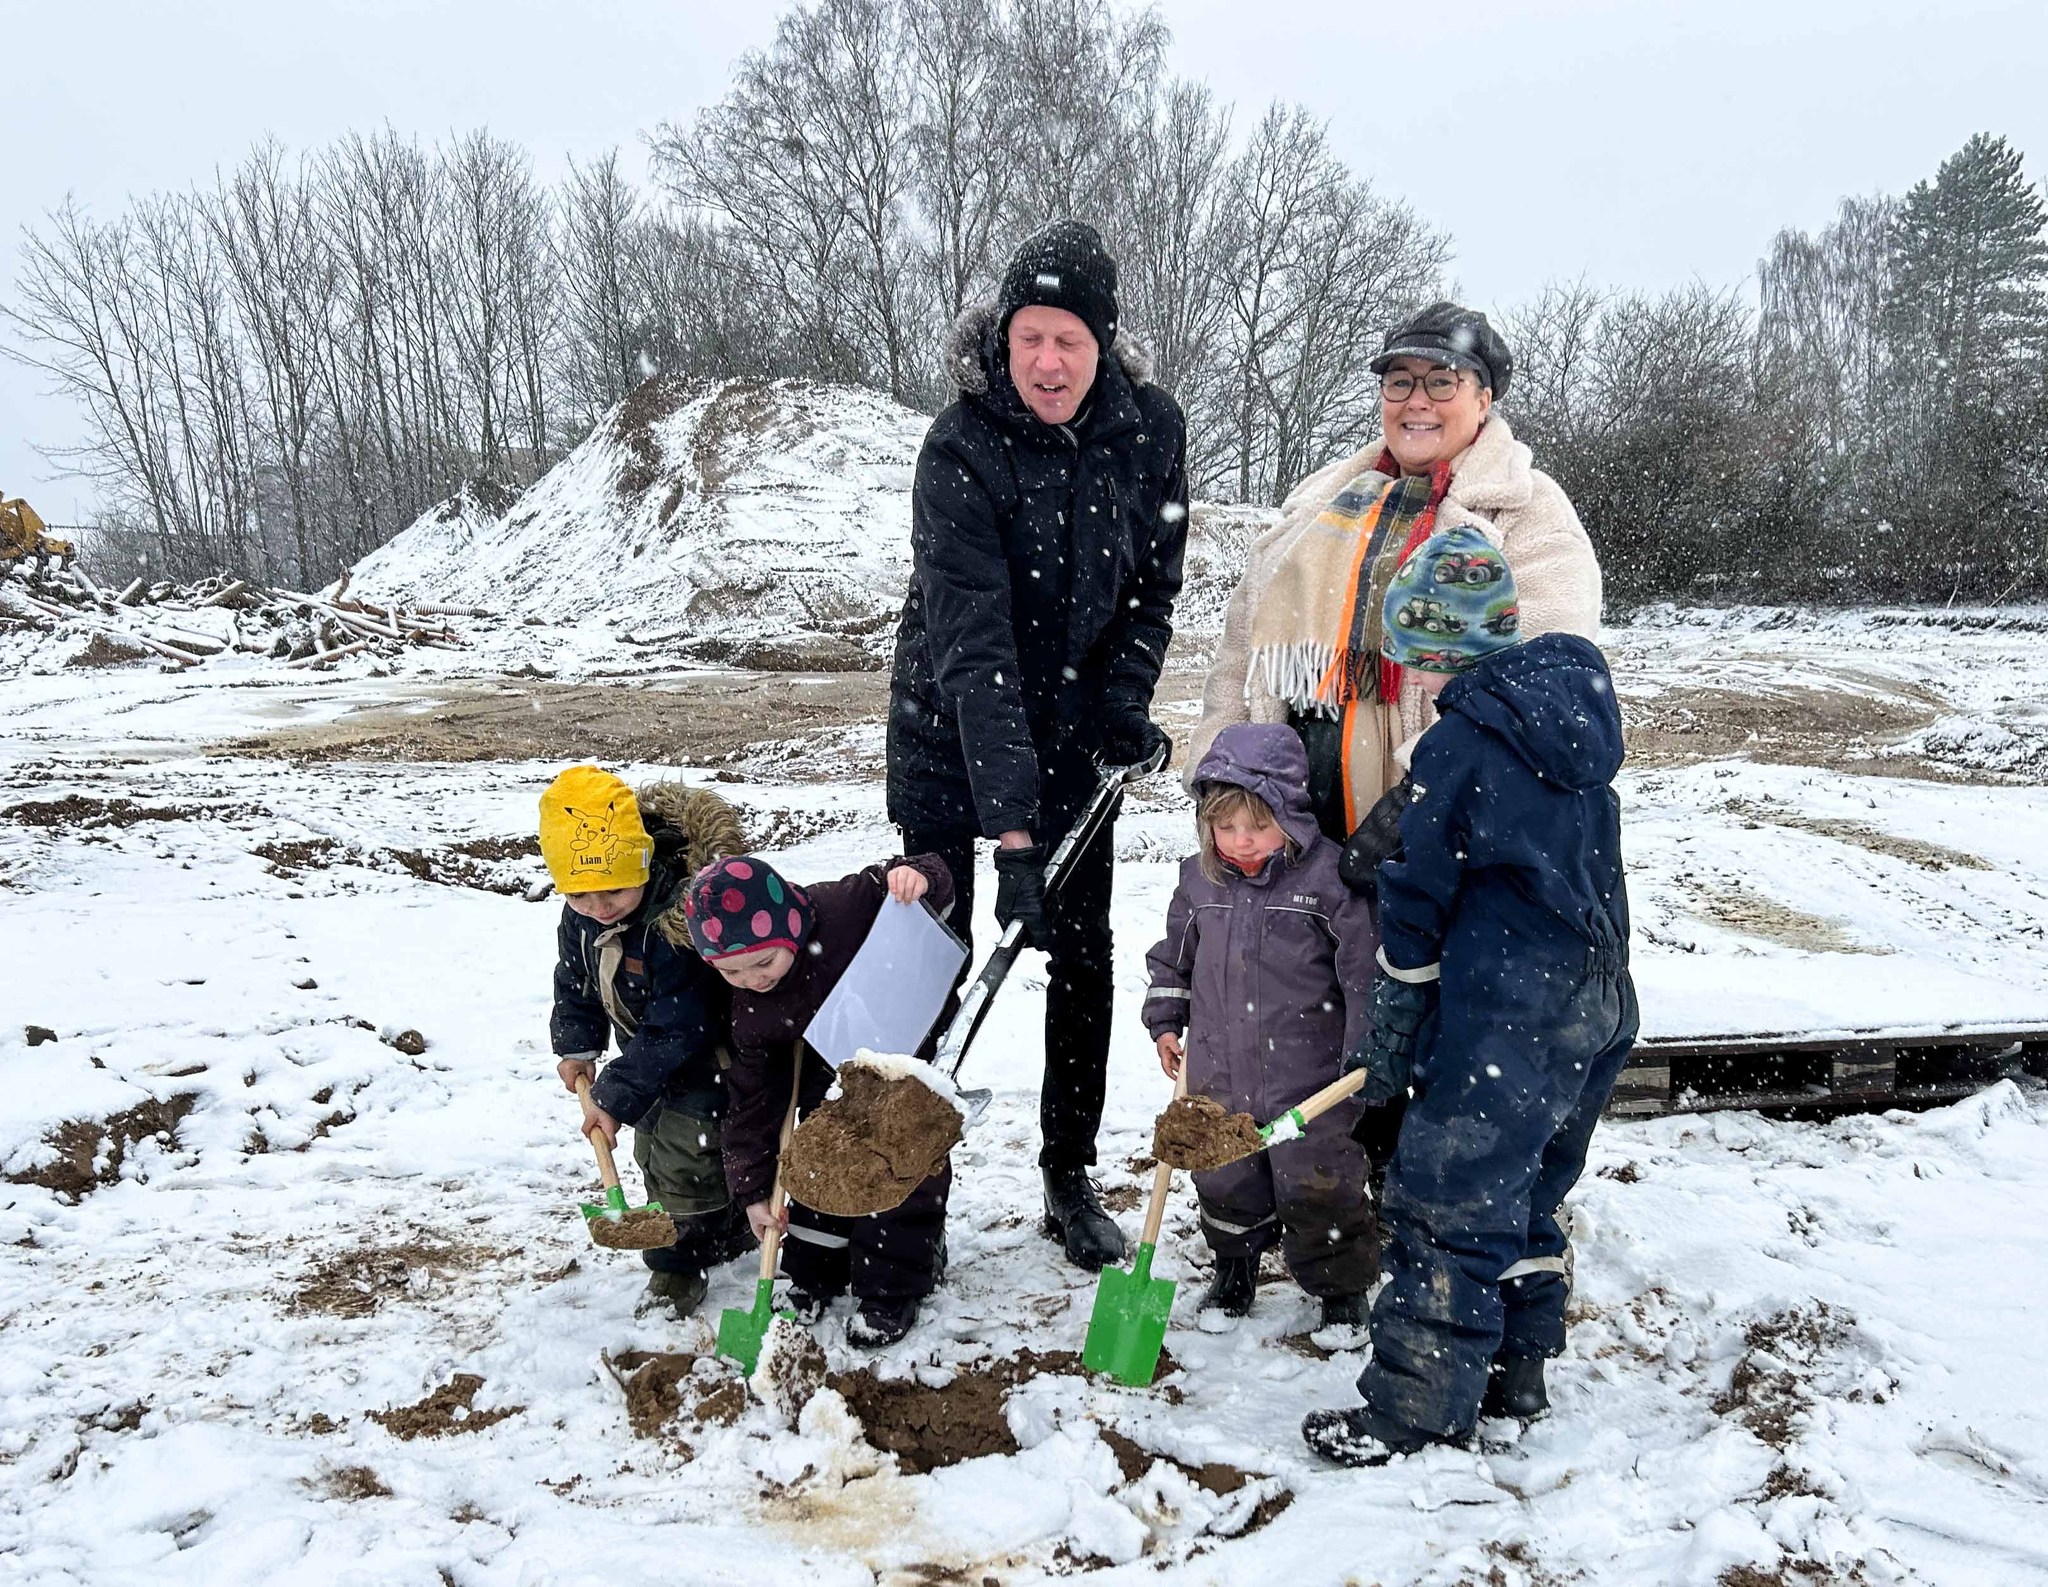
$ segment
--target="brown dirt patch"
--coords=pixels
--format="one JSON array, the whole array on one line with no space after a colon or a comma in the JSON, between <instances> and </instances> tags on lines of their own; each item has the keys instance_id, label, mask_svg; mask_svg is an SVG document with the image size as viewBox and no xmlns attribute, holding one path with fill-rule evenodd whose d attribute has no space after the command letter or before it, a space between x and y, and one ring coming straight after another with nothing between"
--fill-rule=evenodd
<instances>
[{"instance_id":1,"label":"brown dirt patch","mask_svg":"<svg viewBox=\"0 0 2048 1587\"><path fill-rule=\"evenodd\" d=\"M171 822L205 818L210 812L195 807L143 806L124 798L100 799L75 794L51 801L28 801L0 811L0 818L43 829L83 830L106 827L128 828L144 822Z\"/></svg>"},{"instance_id":2,"label":"brown dirt patch","mask_svg":"<svg viewBox=\"0 0 2048 1587\"><path fill-rule=\"evenodd\" d=\"M1795 1421L1814 1404L1813 1374L1847 1339L1849 1321L1825 1303L1818 1303L1810 1310L1795 1308L1749 1324L1744 1335L1745 1351L1735 1365L1728 1387L1715 1398L1712 1405L1715 1414L1735 1419L1767 1445L1782 1451L1795 1440Z\"/></svg>"},{"instance_id":3,"label":"brown dirt patch","mask_svg":"<svg viewBox=\"0 0 2048 1587\"><path fill-rule=\"evenodd\" d=\"M151 1098L103 1120L67 1120L45 1136L45 1143L59 1154L54 1161L5 1176L10 1183L40 1186L78 1200L100 1186L117 1182L127 1150L140 1140L157 1136L168 1149L176 1149L179 1123L196 1107L196 1094L179 1093L164 1099Z\"/></svg>"},{"instance_id":4,"label":"brown dirt patch","mask_svg":"<svg viewBox=\"0 0 2048 1587\"><path fill-rule=\"evenodd\" d=\"M654 428L688 403L699 388L674 375L655 375L629 392L613 416L613 435L630 456L614 485L620 499L630 500L650 490L659 479L665 458Z\"/></svg>"},{"instance_id":5,"label":"brown dirt patch","mask_svg":"<svg viewBox=\"0 0 2048 1587\"><path fill-rule=\"evenodd\" d=\"M479 838L451 845L448 852L479 861L497 862L540 857L541 852L537 836L525 835L516 837Z\"/></svg>"},{"instance_id":6,"label":"brown dirt patch","mask_svg":"<svg viewBox=\"0 0 2048 1587\"><path fill-rule=\"evenodd\" d=\"M1175 1099L1157 1118L1152 1150L1156 1159L1183 1170L1202 1171L1221 1167L1264 1149L1256 1122L1248 1114L1228 1112L1211 1098L1186 1095Z\"/></svg>"},{"instance_id":7,"label":"brown dirt patch","mask_svg":"<svg viewBox=\"0 0 2048 1587\"><path fill-rule=\"evenodd\" d=\"M476 1432L524 1411L525 1406L519 1405L478 1410L472 1404L485 1380L478 1374L458 1373L447 1383L413 1404L384 1410L370 1410L366 1414L398 1438L407 1442L420 1437L435 1438Z\"/></svg>"},{"instance_id":8,"label":"brown dirt patch","mask_svg":"<svg viewBox=\"0 0 2048 1587\"><path fill-rule=\"evenodd\" d=\"M317 725L291 727L214 746L228 752L301 761L452 762L522 760L708 765L748 748L818 731L872 724L887 718L887 679L872 672L807 675L690 676L651 685L622 680L589 685L542 682L442 687L414 698L433 703L429 711L406 710L403 697ZM842 764L802 780L836 779L845 775Z\"/></svg>"},{"instance_id":9,"label":"brown dirt patch","mask_svg":"<svg viewBox=\"0 0 2048 1587\"><path fill-rule=\"evenodd\" d=\"M1841 923L1802 911L1733 881L1724 888L1702 890L1698 897L1705 918L1741 933L1809 952L1881 954L1892 950L1860 943Z\"/></svg>"},{"instance_id":10,"label":"brown dirt patch","mask_svg":"<svg viewBox=\"0 0 2048 1587\"><path fill-rule=\"evenodd\" d=\"M1225 1462L1207 1462L1196 1467L1146 1448L1117 1430L1104 1428L1101 1435L1115 1457L1125 1482L1133 1482L1144 1476L1155 1463L1163 1462L1187 1476L1193 1483L1214 1496L1225 1497L1240 1491L1249 1483L1260 1481L1264 1474L1249 1472ZM1294 1496L1290 1489L1283 1488L1259 1502L1244 1523L1227 1535L1240 1536L1259 1530L1290 1506Z\"/></svg>"},{"instance_id":11,"label":"brown dirt patch","mask_svg":"<svg viewBox=\"0 0 2048 1587\"><path fill-rule=\"evenodd\" d=\"M1766 764L1787 764L1956 781L1955 771L1910 759L1878 759L1876 749L1927 727L1950 708L1933 695L1891 682L1843 673L1843 688L1677 688L1650 697L1621 700L1629 765L1638 769L1682 765L1735 756Z\"/></svg>"},{"instance_id":12,"label":"brown dirt patch","mask_svg":"<svg viewBox=\"0 0 2048 1587\"><path fill-rule=\"evenodd\" d=\"M24 1041L31 1048L59 1040L57 1034L52 1028L31 1024L24 1026Z\"/></svg>"},{"instance_id":13,"label":"brown dirt patch","mask_svg":"<svg viewBox=\"0 0 2048 1587\"><path fill-rule=\"evenodd\" d=\"M1901 837L1861 822L1841 818L1819 817L1743 800L1730 800L1724 808L1742 818L1823 836L1936 872L1957 869L1989 871L1993 866L1977 855L1918 840Z\"/></svg>"},{"instance_id":14,"label":"brown dirt patch","mask_svg":"<svg viewBox=\"0 0 2048 1587\"><path fill-rule=\"evenodd\" d=\"M364 1465L351 1465L335 1469L328 1474L323 1484L324 1489L330 1496L349 1501L358 1501L391 1495L393 1490L385 1484L373 1469Z\"/></svg>"},{"instance_id":15,"label":"brown dirt patch","mask_svg":"<svg viewBox=\"0 0 2048 1587\"><path fill-rule=\"evenodd\" d=\"M784 1156L783 1171L788 1194L805 1206L835 1215L857 1216L898 1207L918 1185L940 1169L953 1145L961 1139L962 1117L950 1102L915 1077L889 1078L875 1068L854 1059L838 1071L841 1096L822 1105L799 1125Z\"/></svg>"},{"instance_id":16,"label":"brown dirt patch","mask_svg":"<svg viewBox=\"0 0 2048 1587\"><path fill-rule=\"evenodd\" d=\"M416 1241L388 1246L366 1246L326 1257L310 1268L288 1302L288 1311L354 1318L372 1316L388 1301L418 1295L458 1273L477 1267L487 1254L476 1246Z\"/></svg>"},{"instance_id":17,"label":"brown dirt patch","mask_svg":"<svg viewBox=\"0 0 2048 1587\"><path fill-rule=\"evenodd\" d=\"M268 861L270 874L287 879L296 878L304 869L327 869L334 863L337 855L345 852L339 844L328 838L315 838L306 840L272 841L257 844L250 851L255 857Z\"/></svg>"},{"instance_id":18,"label":"brown dirt patch","mask_svg":"<svg viewBox=\"0 0 2048 1587\"><path fill-rule=\"evenodd\" d=\"M599 1247L622 1250L645 1250L673 1245L677 1238L677 1229L672 1217L665 1213L642 1208L631 1208L619 1219L602 1216L586 1219L592 1239Z\"/></svg>"},{"instance_id":19,"label":"brown dirt patch","mask_svg":"<svg viewBox=\"0 0 2048 1587\"><path fill-rule=\"evenodd\" d=\"M94 633L88 643L64 664L68 669L101 669L139 664L156 659L154 652L138 642L101 631Z\"/></svg>"},{"instance_id":20,"label":"brown dirt patch","mask_svg":"<svg viewBox=\"0 0 2048 1587\"><path fill-rule=\"evenodd\" d=\"M843 1396L873 1447L896 1456L903 1471L920 1474L988 1454L1013 1455L1020 1450L1003 1414L1007 1395L1019 1384L1043 1374L1079 1375L1081 1368L1077 1354L1065 1351L1039 1353L1026 1350L1017 1355L959 1368L948 1384L936 1389L915 1380L881 1380L870 1367L831 1375L826 1382Z\"/></svg>"},{"instance_id":21,"label":"brown dirt patch","mask_svg":"<svg viewBox=\"0 0 2048 1587\"><path fill-rule=\"evenodd\" d=\"M699 1425L731 1426L748 1408L747 1388L733 1364L717 1357L683 1352L626 1351L603 1359L624 1392L629 1423L636 1436L659 1439L681 1418Z\"/></svg>"}]
</instances>

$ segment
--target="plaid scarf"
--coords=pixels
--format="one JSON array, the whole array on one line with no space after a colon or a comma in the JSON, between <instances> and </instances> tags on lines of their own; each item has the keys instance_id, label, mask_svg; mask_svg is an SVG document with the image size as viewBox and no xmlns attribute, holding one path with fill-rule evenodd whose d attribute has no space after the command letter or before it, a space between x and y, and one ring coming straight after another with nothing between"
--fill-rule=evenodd
<instances>
[{"instance_id":1,"label":"plaid scarf","mask_svg":"<svg viewBox=\"0 0 2048 1587\"><path fill-rule=\"evenodd\" d=\"M1383 450L1373 469L1351 481L1295 540L1260 597L1253 624L1251 663L1261 671L1266 689L1298 713L1337 717L1364 695L1367 672L1373 670L1377 700L1392 703L1399 695L1402 669L1381 657L1382 604L1395 569L1429 537L1451 479L1450 463L1441 461L1428 476L1403 476Z\"/></svg>"}]
</instances>

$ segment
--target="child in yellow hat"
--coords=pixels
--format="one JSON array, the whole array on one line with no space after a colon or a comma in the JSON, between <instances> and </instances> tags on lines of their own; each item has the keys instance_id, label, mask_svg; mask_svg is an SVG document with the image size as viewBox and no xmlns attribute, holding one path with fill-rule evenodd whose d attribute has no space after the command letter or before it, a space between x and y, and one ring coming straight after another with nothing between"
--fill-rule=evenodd
<instances>
[{"instance_id":1,"label":"child in yellow hat","mask_svg":"<svg viewBox=\"0 0 2048 1587\"><path fill-rule=\"evenodd\" d=\"M541 852L563 902L550 1033L559 1076L572 1093L581 1077L592 1081L583 1132L600 1131L615 1145L622 1123L633 1128L633 1153L652 1197L674 1216L680 1236L675 1246L646 1251L649 1304L671 1304L680 1317L696 1309L707 1289L706 1269L749 1246L746 1217L727 1189L721 1158L721 1122L727 1110L723 1069L730 1032L730 997L724 982L694 951L683 911L688 880L698 869L744 847L737 814L715 794L666 780L634 787L596 766L579 764L558 774L539 801ZM619 1052L599 1071L598 1063L615 1033Z\"/></svg>"}]
</instances>

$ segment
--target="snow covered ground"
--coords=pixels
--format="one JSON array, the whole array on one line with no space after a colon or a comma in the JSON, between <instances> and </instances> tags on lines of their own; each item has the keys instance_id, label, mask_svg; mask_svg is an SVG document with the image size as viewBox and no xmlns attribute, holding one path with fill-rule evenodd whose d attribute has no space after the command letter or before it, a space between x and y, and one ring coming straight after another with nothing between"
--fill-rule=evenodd
<instances>
[{"instance_id":1,"label":"snow covered ground","mask_svg":"<svg viewBox=\"0 0 2048 1587\"><path fill-rule=\"evenodd\" d=\"M2048 1414L2037 1387L2048 1334L2036 1297L2048 1260L2048 1095L2010 1082L1946 1110L1802 1125L1727 1114L1604 1127L1576 1202L1577 1320L1546 1422L1367 1474L1319 1468L1293 1431L1305 1409L1350 1402L1354 1341L1310 1338L1314 1307L1276 1277L1249 1320L1214 1334L1193 1323L1206 1266L1184 1186L1169 1216L1161 1269L1184 1285L1167 1345L1177 1369L1147 1392L1088 1383L1056 1356L1008 1397L1005 1453L916 1473L872 1451L824 1393L793 1430L716 1394L655 1437L636 1434L620 1382L645 1352L708 1352L709 1325L635 1318L638 1264L590 1245L575 1207L595 1178L545 1050L554 905L530 901L532 806L555 763L288 761L213 746L366 705L431 712L431 676L312 679L259 664L173 679L148 670L13 677L0 711L0 1342L0 1581L142 1583L1000 1582L1087 1571L1095 1581L1500 1584L2048 1581ZM2033 781L2044 623L1659 613L1610 637L1643 759L1625 776L1638 977L1657 1034L2048 1020L2048 797ZM1036 1232L1032 1047L1043 983L1027 962L969 1064L998 1102L958 1157L948 1284L879 1373L965 1404L986 1363L1078 1349L1094 1289ZM1133 1229L1150 1121L1167 1093L1134 1015L1188 819L1177 792L1153 790L1119 827L1119 1028L1101 1177ZM802 838L778 857L798 877L834 876L890 849L868 743L841 735L803 759L810 782L777 782L762 755L716 781L753 822ZM470 1411L371 1419L454 1384ZM752 1291L745 1261L715 1275L710 1315ZM838 1317L820 1329L835 1370L859 1367Z\"/></svg>"}]
</instances>

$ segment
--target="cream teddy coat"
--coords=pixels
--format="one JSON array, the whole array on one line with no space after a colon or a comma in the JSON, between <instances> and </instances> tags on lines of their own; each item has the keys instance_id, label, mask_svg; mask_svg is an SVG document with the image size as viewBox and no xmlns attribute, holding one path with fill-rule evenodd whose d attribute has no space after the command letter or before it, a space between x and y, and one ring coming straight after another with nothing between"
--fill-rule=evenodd
<instances>
[{"instance_id":1,"label":"cream teddy coat","mask_svg":"<svg viewBox=\"0 0 2048 1587\"><path fill-rule=\"evenodd\" d=\"M1452 462L1452 482L1437 515L1436 528L1472 524L1499 548L1509 565L1518 593L1523 637L1559 630L1595 639L1602 603L1601 573L1590 541L1562 487L1532 464L1530 448L1515 439L1506 420L1496 412L1488 418L1470 447ZM1280 520L1255 542L1227 610L1222 640L1205 684L1202 715L1186 757L1187 777L1199 765L1220 729L1236 722L1287 722L1288 704L1268 691L1251 666L1254 621L1262 594L1296 538L1350 482L1371 470L1385 452L1382 441L1325 467L1300 483L1284 502ZM1435 708L1410 674L1385 714L1379 785L1353 788L1360 813L1401 776L1412 741L1435 719Z\"/></svg>"}]
</instances>

